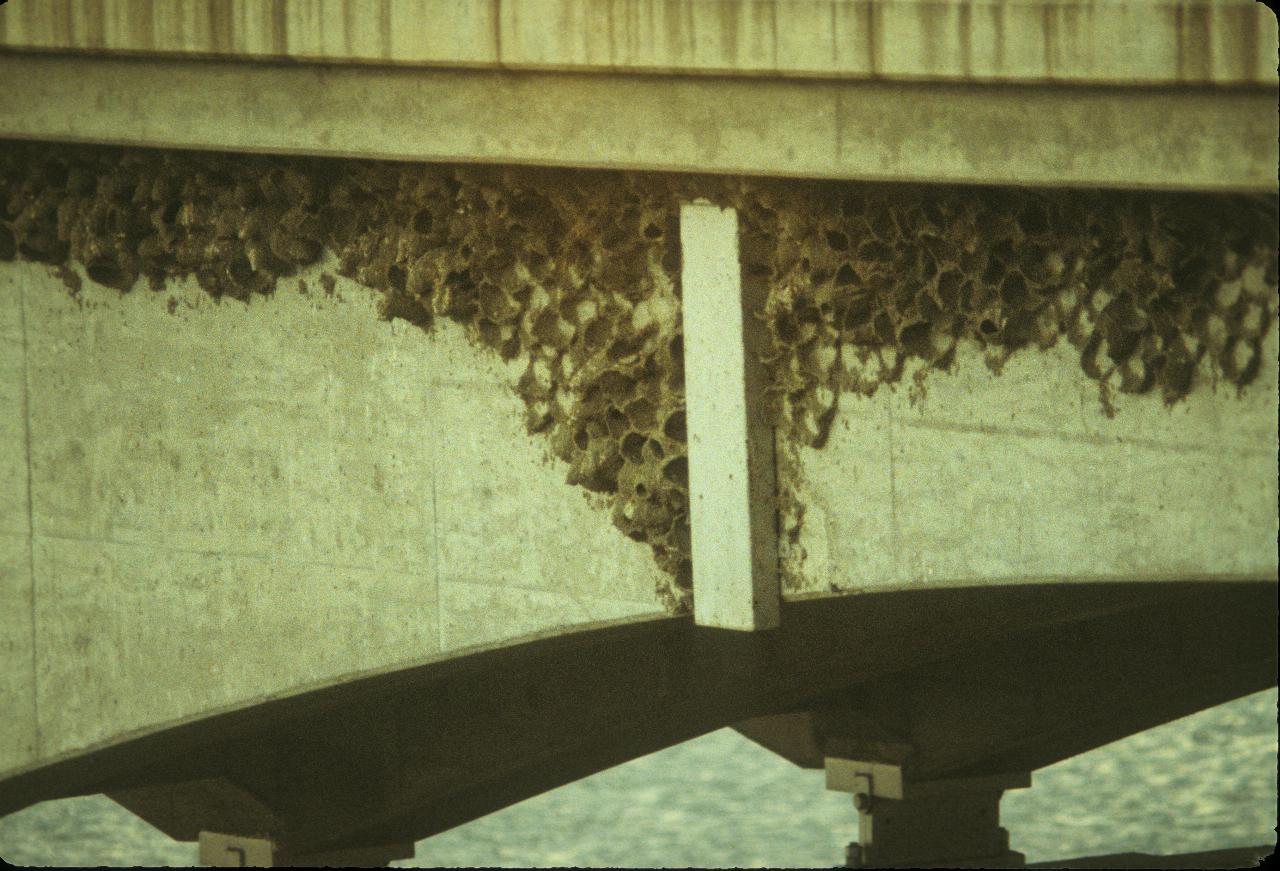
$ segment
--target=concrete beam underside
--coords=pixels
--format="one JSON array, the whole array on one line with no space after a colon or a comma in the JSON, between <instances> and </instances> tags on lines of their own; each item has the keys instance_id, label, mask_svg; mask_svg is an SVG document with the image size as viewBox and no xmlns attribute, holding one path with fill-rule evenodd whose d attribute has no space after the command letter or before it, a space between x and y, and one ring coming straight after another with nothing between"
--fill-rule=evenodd
<instances>
[{"instance_id":1,"label":"concrete beam underside","mask_svg":"<svg viewBox=\"0 0 1280 871\"><path fill-rule=\"evenodd\" d=\"M802 80L422 69L254 63L206 60L47 55L9 51L0 55L0 77L25 84L0 95L0 137L146 146L472 163L496 163L775 176L958 183L1275 191L1278 130L1274 88L1161 88Z\"/></svg>"},{"instance_id":2,"label":"concrete beam underside","mask_svg":"<svg viewBox=\"0 0 1280 871\"><path fill-rule=\"evenodd\" d=\"M195 839L198 826L227 833L249 826L290 850L316 852L414 841L604 768L743 719L801 709L861 686L889 683L900 670L979 669L992 645L1019 652L995 663L1020 684L1052 675L1070 679L1062 704L1107 687L1132 650L1133 634L1158 637L1171 619L1187 628L1135 667L1129 694L1112 692L1089 706L1075 734L1097 744L1275 683L1274 584L1138 584L925 590L784 604L781 627L774 633L706 632L687 619L654 621L566 635L367 678L143 738L0 784L0 812L57 795L104 791L149 812L148 820L178 839ZM1017 750L1036 729L1025 717L993 741L974 741L971 729L952 742L941 734L981 704L949 706L935 723L928 715L927 698L916 719L920 737L943 736L933 757L950 771L988 758L999 743ZM1097 644L1100 658L1119 651L1117 662L1095 674L1078 669L1071 644L1084 640ZM224 798L238 793L253 798L230 808ZM1049 758L1071 750L1050 740ZM1204 678L1187 687L1188 668ZM1050 731L1030 743L1062 734L1047 722Z\"/></svg>"}]
</instances>

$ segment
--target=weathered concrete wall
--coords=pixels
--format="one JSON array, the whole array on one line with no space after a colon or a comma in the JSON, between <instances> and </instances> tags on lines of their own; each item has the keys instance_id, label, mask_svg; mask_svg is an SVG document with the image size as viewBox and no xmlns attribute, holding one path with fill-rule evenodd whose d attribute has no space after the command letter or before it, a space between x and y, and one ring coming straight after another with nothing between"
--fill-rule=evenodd
<instances>
[{"instance_id":1,"label":"weathered concrete wall","mask_svg":"<svg viewBox=\"0 0 1280 871\"><path fill-rule=\"evenodd\" d=\"M113 3L16 4L0 13L0 44L25 49L209 55L387 64L666 73L1080 82L1275 83L1276 20L1262 5L1241 0L1112 0L1103 4L1064 0L945 2L941 0L699 0L677 4L660 0L380 0L369 4L344 0L174 0L162 6L132 0Z\"/></svg>"},{"instance_id":2,"label":"weathered concrete wall","mask_svg":"<svg viewBox=\"0 0 1280 871\"><path fill-rule=\"evenodd\" d=\"M27 441L26 348L21 300L17 294L0 292L0 665L0 706L5 712L0 719L0 770L6 770L34 759L37 751L35 705L35 664L31 538ZM10 264L3 267L7 280L11 280Z\"/></svg>"},{"instance_id":3,"label":"weathered concrete wall","mask_svg":"<svg viewBox=\"0 0 1280 871\"><path fill-rule=\"evenodd\" d=\"M931 374L924 397L904 386L870 396L846 395L822 449L800 448L794 473L803 520L790 563L790 595L923 584L1003 583L1027 580L1192 579L1215 577L1276 577L1277 329L1272 329L1264 346L1264 365L1257 381L1240 391L1229 384L1202 390L1167 408L1154 394L1116 396L1114 418L1102 413L1094 388L1081 379L1078 353L1063 342L1046 352L1012 358L997 377L973 344L962 345L952 372Z\"/></svg>"},{"instance_id":4,"label":"weathered concrete wall","mask_svg":"<svg viewBox=\"0 0 1280 871\"><path fill-rule=\"evenodd\" d=\"M796 79L621 74L574 75L552 72L247 63L176 58L99 57L0 52L0 77L25 83L24 88L0 91L0 138L466 163L514 164L842 179L995 184L1146 187L1163 189L1275 191L1278 148L1275 87L1066 87L1044 84Z\"/></svg>"},{"instance_id":5,"label":"weathered concrete wall","mask_svg":"<svg viewBox=\"0 0 1280 871\"><path fill-rule=\"evenodd\" d=\"M190 280L124 295L87 281L74 299L46 266L19 262L0 264L2 496L0 500L0 641L4 665L0 678L0 772L19 768L129 734L372 669L544 631L662 611L654 592L661 574L644 546L616 533L607 516L564 485L565 467L523 430L524 405L510 388L525 366L508 372L496 355L470 344L454 324L439 324L430 337L403 321L379 321L374 294L342 278L326 294L317 267L306 271L307 295L290 284L271 297L216 303ZM32 472L31 528L26 500L28 456Z\"/></svg>"}]
</instances>

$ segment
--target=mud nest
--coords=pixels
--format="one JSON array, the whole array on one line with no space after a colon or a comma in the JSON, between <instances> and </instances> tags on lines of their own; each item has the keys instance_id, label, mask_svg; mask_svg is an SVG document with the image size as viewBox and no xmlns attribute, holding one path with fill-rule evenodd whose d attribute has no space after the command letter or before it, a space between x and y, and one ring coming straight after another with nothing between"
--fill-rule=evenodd
<instances>
[{"instance_id":1,"label":"mud nest","mask_svg":"<svg viewBox=\"0 0 1280 871\"><path fill-rule=\"evenodd\" d=\"M1064 338L1078 351L1082 372L1097 384L1102 413L1114 417L1113 393L1157 394L1170 406L1189 395L1207 368L1211 378L1243 389L1266 364L1262 342L1277 315L1277 198L1082 191L1044 191L837 185L765 187L741 203L743 281L765 284L772 417L782 436L779 440L779 548L784 585L799 583L805 555L799 541L805 508L798 496L798 446L823 447L843 394L871 394L911 373L912 389L922 395L930 370L951 368L961 341L974 342L996 374L1012 355L1026 349L1047 350Z\"/></svg>"},{"instance_id":2,"label":"mud nest","mask_svg":"<svg viewBox=\"0 0 1280 871\"><path fill-rule=\"evenodd\" d=\"M1276 198L890 186L505 169L1 143L0 159L0 261L20 257L53 265L76 294L79 280L64 264L79 261L92 281L128 292L144 277L157 291L172 277L193 275L208 293L247 301L332 251L339 272L380 293L380 314L430 329L436 317L458 322L471 340L525 367L515 388L525 403L527 430L546 437L555 455L568 464L567 482L608 496L614 524L635 541L648 543L665 575L657 593L672 611L688 610L691 598L679 276L678 203L698 195L740 210L743 277L766 290L771 408L783 445L823 445L843 392L870 394L910 372L919 386L929 370L951 366L960 340L976 340L994 370L1020 349L1050 347L1064 336L1079 350L1083 372L1098 383L1103 410L1112 415L1112 392L1157 393L1172 404L1193 390L1206 357L1215 376L1243 388L1264 365L1260 344L1276 315ZM796 541L803 510L792 504L781 519L786 540Z\"/></svg>"},{"instance_id":3,"label":"mud nest","mask_svg":"<svg viewBox=\"0 0 1280 871\"><path fill-rule=\"evenodd\" d=\"M961 340L975 341L996 373L1011 355L1025 348L1049 349L1064 337L1079 351L1082 371L1098 384L1102 411L1113 416L1112 392L1159 393L1169 405L1190 394L1205 356L1222 379L1240 388L1253 381L1263 364L1262 341L1277 312L1277 219L1275 198L1180 196L1107 192L979 190L859 189L846 186L797 196L761 194L744 205L742 266L746 280L767 283L774 418L800 443L819 447L825 440L840 392L873 394L879 386L899 381L913 359L918 382L932 369L949 369Z\"/></svg>"}]
</instances>

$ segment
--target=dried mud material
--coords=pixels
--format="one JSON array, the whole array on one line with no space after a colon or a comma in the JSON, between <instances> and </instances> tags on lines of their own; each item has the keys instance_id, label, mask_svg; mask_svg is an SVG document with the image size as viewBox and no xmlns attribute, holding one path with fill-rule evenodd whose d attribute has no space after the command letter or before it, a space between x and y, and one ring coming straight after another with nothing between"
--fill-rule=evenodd
<instances>
[{"instance_id":1,"label":"dried mud material","mask_svg":"<svg viewBox=\"0 0 1280 871\"><path fill-rule=\"evenodd\" d=\"M869 395L908 376L912 399L923 396L930 371L952 368L960 341L976 345L996 375L1012 355L1049 349L1064 339L1078 352L1082 374L1097 384L1100 414L1115 417L1114 393L1148 394L1172 406L1207 381L1245 388L1266 364L1262 342L1277 315L1277 198L1264 197L992 188L927 188L900 186L813 185L806 190L760 191L743 205L743 280L766 282L772 416L779 430L779 550L785 587L797 587L805 557L799 538L805 509L798 497L800 446L823 447L843 395Z\"/></svg>"},{"instance_id":2,"label":"dried mud material","mask_svg":"<svg viewBox=\"0 0 1280 871\"><path fill-rule=\"evenodd\" d=\"M1266 364L1261 345L1277 314L1277 198L794 182L705 177L437 166L363 161L136 150L0 142L0 261L21 258L50 264L74 297L81 290L73 261L96 283L129 292L144 278L157 291L171 278L192 275L211 296L248 301L331 252L341 273L380 294L380 313L430 330L438 317L455 321L472 341L524 367L515 389L525 405L525 426L567 464L567 483L607 496L614 525L650 548L665 577L657 593L672 612L686 611L692 603L680 309L679 202L699 196L740 210L743 281L765 285L770 415L778 430L783 584L793 586L804 558L798 544L804 509L795 498L797 449L823 446L843 395L868 395L906 378L922 392L930 370L951 367L960 341L974 341L996 373L1011 355L1049 348L1064 338L1079 350L1082 375L1098 383L1101 412L1111 415L1114 392L1150 394L1172 405L1211 378L1244 388Z\"/></svg>"}]
</instances>

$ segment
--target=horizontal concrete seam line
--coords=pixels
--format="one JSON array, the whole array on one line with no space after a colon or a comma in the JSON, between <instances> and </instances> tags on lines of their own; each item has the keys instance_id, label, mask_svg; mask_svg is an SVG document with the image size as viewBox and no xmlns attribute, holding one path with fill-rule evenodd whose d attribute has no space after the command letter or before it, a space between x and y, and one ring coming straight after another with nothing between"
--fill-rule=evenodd
<instances>
[{"instance_id":1,"label":"horizontal concrete seam line","mask_svg":"<svg viewBox=\"0 0 1280 871\"><path fill-rule=\"evenodd\" d=\"M125 541L113 539L52 533L40 533L31 539L47 539L113 546L144 548L197 556L266 561L273 561L277 553L260 553L240 551L205 550L148 542ZM544 594L554 597L569 595L562 590L516 584L501 580L487 581L464 579L454 580L442 576L441 586L468 586L498 590L514 590ZM411 571L417 567L411 565L397 566L373 565L311 560L299 560L290 564L303 567L346 569L361 571ZM585 597L586 601L623 604L637 604L652 609L653 603L597 597Z\"/></svg>"},{"instance_id":2,"label":"horizontal concrete seam line","mask_svg":"<svg viewBox=\"0 0 1280 871\"><path fill-rule=\"evenodd\" d=\"M494 380L483 378L466 379L446 377L433 378L433 386L461 390L473 390L477 388L489 389L493 386ZM505 387L514 387L515 377L509 383L507 379L502 379L501 383Z\"/></svg>"},{"instance_id":3,"label":"horizontal concrete seam line","mask_svg":"<svg viewBox=\"0 0 1280 871\"><path fill-rule=\"evenodd\" d=\"M487 581L470 579L451 579L444 575L440 582L442 587L459 586L502 591L511 590L544 594L553 597L572 597L575 601L615 605L637 605L656 612L658 606L652 601L621 599L598 596L585 596L561 589L514 584L500 580Z\"/></svg>"},{"instance_id":4,"label":"horizontal concrete seam line","mask_svg":"<svg viewBox=\"0 0 1280 871\"><path fill-rule=\"evenodd\" d=\"M132 139L99 136L29 135L0 128L0 138L33 141L55 141L74 144L163 149L229 151L255 154L321 157L335 157L417 163L512 165L556 169L585 169L624 172L650 172L701 175L731 175L788 179L978 186L1003 185L1033 188L1092 187L1141 191L1197 191L1228 194L1275 194L1280 187L1273 181L1223 181L1205 178L1178 183L1108 177L1080 177L1064 175L1011 175L1007 176L882 173L847 170L843 167L794 171L747 164L725 164L710 168L700 164L673 165L631 161L572 159L539 159L510 154L483 155L443 152L324 150L314 148L229 145Z\"/></svg>"},{"instance_id":5,"label":"horizontal concrete seam line","mask_svg":"<svg viewBox=\"0 0 1280 871\"><path fill-rule=\"evenodd\" d=\"M207 52L129 53L92 50L28 48L0 43L0 60L140 66L146 68L169 66L204 67L240 74L300 73L314 76L339 75L373 79L392 76L407 79L451 74L517 81L523 79L631 80L641 84L660 80L685 80L702 84L719 80L728 85L755 87L772 84L795 86L808 82L817 87L862 86L904 86L924 91L942 87L950 91L990 92L1015 90L1081 94L1148 94L1158 96L1181 93L1206 95L1255 94L1263 97L1280 88L1280 74L1276 80L1172 80L1125 78L1103 79L1073 79L1058 77L940 77L933 75L905 76L879 74L835 75L807 72L794 75L740 74L731 69L661 68L598 66L495 65L491 63L407 63L360 58L348 60L319 57L275 56L238 56Z\"/></svg>"},{"instance_id":6,"label":"horizontal concrete seam line","mask_svg":"<svg viewBox=\"0 0 1280 871\"><path fill-rule=\"evenodd\" d=\"M1210 453L1219 454L1226 452L1246 457L1259 456L1275 456L1276 444L1253 447L1236 444L1187 444L1123 436L1115 437L1082 433L1070 433L1047 429L998 425L967 424L956 422L905 419L900 422L910 428L937 431L1050 440L1085 444L1103 447L1112 446L1130 446L1186 454Z\"/></svg>"},{"instance_id":7,"label":"horizontal concrete seam line","mask_svg":"<svg viewBox=\"0 0 1280 871\"><path fill-rule=\"evenodd\" d=\"M950 576L941 579L932 578L924 582L903 581L892 584L864 586L838 590L833 593L826 591L807 592L786 596L787 600L796 603L843 596L871 596L909 591L936 591L988 587L992 588L1060 585L1076 586L1093 585L1104 586L1119 583L1132 584L1204 583L1238 584L1243 583L1274 584L1280 579L1274 571L1270 574L1151 573L1118 573L1111 575L1054 575Z\"/></svg>"},{"instance_id":8,"label":"horizontal concrete seam line","mask_svg":"<svg viewBox=\"0 0 1280 871\"><path fill-rule=\"evenodd\" d=\"M574 81L598 85L613 81L627 81L647 87L678 83L757 89L770 86L787 87L838 88L848 90L899 88L925 93L938 90L964 94L1056 94L1064 97L1097 96L1149 96L1166 100L1171 96L1204 97L1243 96L1270 99L1280 87L1280 76L1273 80L1153 80L1131 79L1077 80L1052 77L1035 78L959 77L870 75L846 76L805 73L790 75L742 75L729 70L702 71L695 69L650 70L645 68L467 64L407 64L360 59L336 62L326 58L269 57L240 58L212 53L145 54L66 50L30 50L0 44L0 62L69 63L85 66L204 68L234 75L306 75L314 78L356 78L377 81L393 78L404 81L449 77L515 82L538 80L543 82Z\"/></svg>"},{"instance_id":9,"label":"horizontal concrete seam line","mask_svg":"<svg viewBox=\"0 0 1280 871\"><path fill-rule=\"evenodd\" d=\"M318 53L283 54L275 52L167 49L145 49L75 46L59 43L34 44L30 43L0 42L0 53L44 56L48 55L90 58L117 58L141 61L190 60L223 62L244 65L308 65L334 67L367 67L372 69L492 71L511 69L533 69L526 65L510 66L489 60L468 60L461 58L389 58L368 54L339 55ZM1217 80L1205 78L1204 84L1257 84L1260 80L1248 79Z\"/></svg>"},{"instance_id":10,"label":"horizontal concrete seam line","mask_svg":"<svg viewBox=\"0 0 1280 871\"><path fill-rule=\"evenodd\" d=\"M0 114L6 135L40 139L404 159L696 172L943 182L1114 186L1161 189L1275 190L1274 98L1268 93L1248 94L1257 111L1244 110L1239 97L1192 88L1170 92L1130 88L928 86L878 82L852 83L777 81L750 84L736 79L646 79L634 76L436 72L258 65L251 68L210 61L156 61L141 67L124 59L8 55L0 55L0 66L17 78L44 83L48 93L0 97ZM1116 157L1134 152L1133 136L1149 137L1153 117L1162 117L1167 140L1182 131L1226 124L1235 165L1229 167L1184 136L1200 153L1116 164ZM844 91L857 96L862 115L914 95L915 112L902 118L903 147L895 150L852 118L842 127L845 153L834 152L837 136L823 107ZM579 135L529 134L520 112L532 109L522 90L544 94L551 87L577 109ZM1074 145L1043 151L1077 114L1104 111L1109 119L1137 126L1131 131L1094 126L1111 134L1104 143L1092 137L1087 155ZM192 89L210 94L211 116L177 127L120 131L123 106L144 122L174 110L190 115ZM694 99L711 110L711 118L646 142L623 132L652 129L655 118L670 125L669 99ZM999 142L1007 160L972 150L992 137L975 135L990 124L980 113L954 108L965 103L999 114L1022 139ZM482 97L496 101L500 130L489 125L470 138L453 117ZM284 96L292 89L314 93L319 86L329 98L302 113ZM755 148L783 128L805 153L786 157L777 148ZM1059 115L1060 125L1014 123L1034 96L1039 117ZM371 139L351 108L384 119L380 144ZM111 91L60 87L59 80L112 81ZM708 144L697 137L709 124L737 134ZM796 117L793 125L773 117L780 111ZM255 116L254 124L232 123L247 113ZM423 125L422 111L438 123ZM927 155L917 146L935 144Z\"/></svg>"},{"instance_id":11,"label":"horizontal concrete seam line","mask_svg":"<svg viewBox=\"0 0 1280 871\"><path fill-rule=\"evenodd\" d=\"M471 61L459 58L385 58L374 55L286 54L247 51L240 53L214 51L89 48L58 44L21 44L0 42L0 53L145 60L199 60L243 64L301 64L330 67L436 71L559 73L604 76L628 75L651 77L727 78L748 81L772 80L795 81L1002 85L1032 85L1167 88L1201 87L1206 88L1280 90L1280 77L1252 76L1201 76L1058 73L1046 71L1028 74L849 71L800 66L760 66L744 67L686 64L623 64L541 61Z\"/></svg>"},{"instance_id":12,"label":"horizontal concrete seam line","mask_svg":"<svg viewBox=\"0 0 1280 871\"><path fill-rule=\"evenodd\" d=\"M33 543L42 539L114 546L155 549L166 552L198 556L265 561L272 561L281 556L280 552L261 553L242 551L209 550L183 547L160 543L141 541L129 541L89 536L78 536L61 533L42 533L32 535ZM402 571L412 568L411 566L389 566L309 560L290 560L291 565L310 567L350 569L362 571Z\"/></svg>"}]
</instances>

